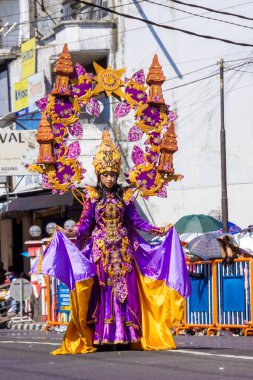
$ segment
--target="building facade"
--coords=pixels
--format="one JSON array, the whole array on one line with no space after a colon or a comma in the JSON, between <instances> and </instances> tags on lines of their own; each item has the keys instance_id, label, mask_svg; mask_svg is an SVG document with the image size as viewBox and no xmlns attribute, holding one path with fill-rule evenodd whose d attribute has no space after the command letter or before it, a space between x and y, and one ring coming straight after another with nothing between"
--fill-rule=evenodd
<instances>
[{"instance_id":1,"label":"building facade","mask_svg":"<svg viewBox=\"0 0 253 380\"><path fill-rule=\"evenodd\" d=\"M12 18L9 22L19 24L9 35L9 44L13 35L14 46L9 46L8 59L4 52L6 43L1 42L0 57L3 68L0 73L1 88L6 88L1 92L0 117L9 114L6 119L13 122L13 112L19 120L15 108L15 84L22 80L20 67L22 58L18 49L19 45L32 37L36 37L36 75L42 75L44 92L50 91L54 79L53 68L66 41L74 63L78 62L89 70L93 69L92 62L96 60L102 67L126 68L125 77L130 78L137 70L144 69L146 75L155 53L157 54L167 80L163 86L164 97L178 115L175 125L179 149L174 156L175 171L185 176L181 183L170 183L167 199L154 197L148 201L140 200L141 207L148 218L158 226L177 221L181 217L188 214L207 214L214 210L219 214L221 209L220 123L220 59L224 58L225 121L227 148L227 175L229 220L243 227L252 224L253 156L251 147L253 110L251 106L252 77L252 47L242 45L250 42L250 25L247 19L236 23L234 17L176 4L172 1L139 1L123 2L98 0L90 2L109 10L89 6L73 0L44 0L40 4L32 1L0 2L1 6L7 16L12 13L4 2L17 8L17 21ZM81 116L81 121L84 126L84 136L81 144L83 165L89 169L85 181L91 184L96 182L91 162L105 126L109 127L114 138L121 146L125 167L131 166L131 153L134 145L127 142L127 134L134 121L133 113L122 119L116 119L113 112L116 104L112 97L101 99L105 108L97 121L85 112ZM204 5L217 10L246 15L250 12L250 4L238 5L237 0L221 2L215 0ZM35 176L13 177L14 197L22 192L40 190L39 178ZM8 218L1 220L2 251L7 252L4 237L9 230L10 246L13 239L13 222ZM36 129L40 118L35 116L32 120L20 122L25 128ZM22 230L27 231L28 225L35 221L41 224L41 219L28 213ZM226 43L219 40L209 40L206 35L243 44ZM148 20L154 21L158 26L144 23ZM188 35L189 31L200 36ZM2 126L6 125L5 120L0 121ZM110 9L121 14L110 13ZM52 218L61 215L57 212ZM127 18L129 14L136 19ZM18 123L13 126L18 129Z\"/></svg>"}]
</instances>

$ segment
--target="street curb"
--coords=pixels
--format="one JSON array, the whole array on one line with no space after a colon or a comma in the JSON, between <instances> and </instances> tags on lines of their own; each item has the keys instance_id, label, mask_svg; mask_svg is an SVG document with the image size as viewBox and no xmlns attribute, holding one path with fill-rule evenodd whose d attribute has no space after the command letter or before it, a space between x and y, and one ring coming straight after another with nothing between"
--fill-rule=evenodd
<instances>
[{"instance_id":1,"label":"street curb","mask_svg":"<svg viewBox=\"0 0 253 380\"><path fill-rule=\"evenodd\" d=\"M22 323L14 323L11 321L10 320L7 324L7 326L8 328L14 330L12 329L19 330L41 330L45 327L45 323L31 323L26 322Z\"/></svg>"}]
</instances>

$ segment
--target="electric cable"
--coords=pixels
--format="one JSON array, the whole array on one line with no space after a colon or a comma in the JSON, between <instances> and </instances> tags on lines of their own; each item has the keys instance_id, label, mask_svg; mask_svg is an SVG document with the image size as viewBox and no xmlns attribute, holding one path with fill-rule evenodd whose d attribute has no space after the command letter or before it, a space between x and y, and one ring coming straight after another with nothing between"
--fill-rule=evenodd
<instances>
[{"instance_id":1,"label":"electric cable","mask_svg":"<svg viewBox=\"0 0 253 380\"><path fill-rule=\"evenodd\" d=\"M151 4L157 5L159 6L168 8L174 10L194 16L219 22L228 24L249 29L253 29L253 27L248 26L231 22L214 18L208 16L204 16L199 14L194 13L179 9L179 8L172 7L168 5L154 2L155 1L149 0L144 0L147 2Z\"/></svg>"},{"instance_id":2,"label":"electric cable","mask_svg":"<svg viewBox=\"0 0 253 380\"><path fill-rule=\"evenodd\" d=\"M182 84L178 86L173 87L168 89L163 90L163 92L169 91L172 90L189 85L193 83L195 83L199 81L203 81L202 80L210 78L219 74L219 72L218 72L214 74L211 74L211 75L201 78L197 79L191 82L185 83L187 84ZM247 63L245 63L234 67L235 68L242 66ZM223 71L225 72L233 69L231 68L228 69ZM249 63L253 63L253 62L246 62Z\"/></svg>"},{"instance_id":3,"label":"electric cable","mask_svg":"<svg viewBox=\"0 0 253 380\"><path fill-rule=\"evenodd\" d=\"M217 106L215 106L210 116L209 116L208 120L204 120L204 124L201 122L199 126L196 127L194 131L192 131L192 133L180 144L181 148L183 147L195 138L200 131L204 128L205 128L208 123L215 115L218 111L218 110ZM235 83L229 86L229 85L236 73L232 73L232 74L228 80L226 80L226 83L229 87L225 89L225 94L223 95L227 96L231 91L235 85L239 83L243 76L243 74L240 74L238 78L239 79L236 79ZM219 93L219 89L217 85L217 93ZM204 118L206 119L206 117L204 114ZM210 112L209 110L208 114ZM177 153L180 154L180 153L181 152Z\"/></svg>"},{"instance_id":4,"label":"electric cable","mask_svg":"<svg viewBox=\"0 0 253 380\"><path fill-rule=\"evenodd\" d=\"M56 26L56 23L49 13L47 11L46 7L44 5L43 0L42 1L42 3L41 3L37 0L34 1L40 6L42 11L46 13L47 15Z\"/></svg>"},{"instance_id":5,"label":"electric cable","mask_svg":"<svg viewBox=\"0 0 253 380\"><path fill-rule=\"evenodd\" d=\"M253 45L251 44L239 42L234 41L222 38L206 35L199 34L194 32L183 29L177 28L171 26L165 25L163 25L147 19L143 19L139 17L134 16L113 10L107 7L102 6L91 3L87 1L81 0L75 0L79 3L87 5L94 8L98 8L108 12L108 13L112 13L122 17L143 22L147 24L170 30L178 31L182 33L201 38L223 42L229 44L237 45L238 46L253 47Z\"/></svg>"},{"instance_id":6,"label":"electric cable","mask_svg":"<svg viewBox=\"0 0 253 380\"><path fill-rule=\"evenodd\" d=\"M253 18L241 15L228 12L221 11L206 7L201 6L199 5L187 3L177 0L171 0L171 2L172 2L183 5L191 7L193 7L201 9L206 10L209 12L221 14L228 16L238 17L239 18L252 21L253 19ZM250 1L249 3L251 3Z\"/></svg>"}]
</instances>

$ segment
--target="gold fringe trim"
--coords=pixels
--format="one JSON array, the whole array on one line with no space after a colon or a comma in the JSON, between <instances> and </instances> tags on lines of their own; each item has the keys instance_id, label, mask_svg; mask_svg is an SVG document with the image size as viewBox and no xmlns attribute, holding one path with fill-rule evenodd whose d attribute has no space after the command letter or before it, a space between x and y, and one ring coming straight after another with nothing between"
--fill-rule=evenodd
<instances>
[{"instance_id":1,"label":"gold fringe trim","mask_svg":"<svg viewBox=\"0 0 253 380\"><path fill-rule=\"evenodd\" d=\"M84 195L77 189L73 190L71 190L74 197L83 207L84 205ZM80 200L76 194L74 193L77 192L80 196L81 194L82 200Z\"/></svg>"}]
</instances>

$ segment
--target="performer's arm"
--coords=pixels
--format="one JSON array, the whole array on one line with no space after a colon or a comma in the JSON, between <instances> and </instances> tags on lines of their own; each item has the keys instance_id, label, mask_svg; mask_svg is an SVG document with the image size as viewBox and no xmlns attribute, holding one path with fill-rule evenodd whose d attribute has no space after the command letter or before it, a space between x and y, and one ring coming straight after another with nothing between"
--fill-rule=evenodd
<instances>
[{"instance_id":1,"label":"performer's arm","mask_svg":"<svg viewBox=\"0 0 253 380\"><path fill-rule=\"evenodd\" d=\"M94 208L95 206L93 202L92 204L90 199L86 199L84 203L82 212L79 220L75 226L64 232L69 237L79 237L79 236L87 233L91 227L93 223L94 219Z\"/></svg>"},{"instance_id":2,"label":"performer's arm","mask_svg":"<svg viewBox=\"0 0 253 380\"><path fill-rule=\"evenodd\" d=\"M76 231L77 231L77 235L83 234L87 232L91 227L93 223L94 219L94 215L95 205L93 202L92 204L89 198L88 200L86 200L83 206L83 208L81 216L78 222L75 227Z\"/></svg>"},{"instance_id":3,"label":"performer's arm","mask_svg":"<svg viewBox=\"0 0 253 380\"><path fill-rule=\"evenodd\" d=\"M127 204L126 208L126 212L128 216L131 220L134 226L139 230L144 231L150 233L154 235L162 236L166 234L172 227L172 224L169 224L165 227L163 227L159 228L152 225L140 217L140 216L137 211L133 200L132 200Z\"/></svg>"}]
</instances>

